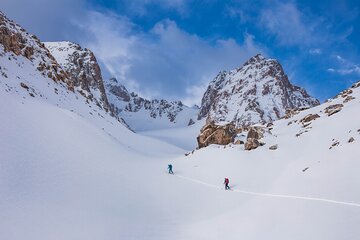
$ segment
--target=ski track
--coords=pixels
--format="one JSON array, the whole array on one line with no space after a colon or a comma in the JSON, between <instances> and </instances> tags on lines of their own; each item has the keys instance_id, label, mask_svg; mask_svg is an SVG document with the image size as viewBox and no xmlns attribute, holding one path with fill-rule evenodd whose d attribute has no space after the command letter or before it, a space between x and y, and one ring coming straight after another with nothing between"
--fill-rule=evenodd
<instances>
[{"instance_id":1,"label":"ski track","mask_svg":"<svg viewBox=\"0 0 360 240\"><path fill-rule=\"evenodd\" d=\"M248 191L233 189L231 191L240 193L244 194L260 196L265 197L284 198L291 199L303 200L314 201L324 202L328 203L344 205L358 207L360 207L360 203L347 202L343 201L338 201L329 199L321 198L306 197L302 196L286 195L275 194L263 193ZM215 185L200 181L201 180L194 179L180 175L175 174L174 176L190 181L210 187L222 190L223 188L216 185Z\"/></svg>"}]
</instances>

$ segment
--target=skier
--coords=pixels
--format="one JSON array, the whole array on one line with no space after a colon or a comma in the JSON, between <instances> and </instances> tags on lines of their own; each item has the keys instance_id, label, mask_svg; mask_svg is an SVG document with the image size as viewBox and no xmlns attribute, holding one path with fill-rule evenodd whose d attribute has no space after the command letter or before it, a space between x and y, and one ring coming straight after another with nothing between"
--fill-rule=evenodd
<instances>
[{"instance_id":1,"label":"skier","mask_svg":"<svg viewBox=\"0 0 360 240\"><path fill-rule=\"evenodd\" d=\"M224 182L225 186L225 190L230 190L229 183L229 179L227 178L225 178Z\"/></svg>"},{"instance_id":2,"label":"skier","mask_svg":"<svg viewBox=\"0 0 360 240\"><path fill-rule=\"evenodd\" d=\"M174 174L172 170L172 164L169 164L168 167L168 173L170 174Z\"/></svg>"}]
</instances>

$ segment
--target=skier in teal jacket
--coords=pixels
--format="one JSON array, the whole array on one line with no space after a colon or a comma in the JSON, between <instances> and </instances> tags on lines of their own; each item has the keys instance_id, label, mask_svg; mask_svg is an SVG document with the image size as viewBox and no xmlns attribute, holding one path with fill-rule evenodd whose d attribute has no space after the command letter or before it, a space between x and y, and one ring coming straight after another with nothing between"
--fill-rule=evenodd
<instances>
[{"instance_id":1,"label":"skier in teal jacket","mask_svg":"<svg viewBox=\"0 0 360 240\"><path fill-rule=\"evenodd\" d=\"M172 166L173 168L172 164L169 164L168 167L168 173L170 174L174 174L172 170Z\"/></svg>"}]
</instances>

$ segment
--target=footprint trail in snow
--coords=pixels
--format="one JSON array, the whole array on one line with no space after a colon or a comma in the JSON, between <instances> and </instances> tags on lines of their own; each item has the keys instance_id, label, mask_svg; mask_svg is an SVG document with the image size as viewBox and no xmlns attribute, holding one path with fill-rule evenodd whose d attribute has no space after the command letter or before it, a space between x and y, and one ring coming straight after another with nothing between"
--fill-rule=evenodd
<instances>
[{"instance_id":1,"label":"footprint trail in snow","mask_svg":"<svg viewBox=\"0 0 360 240\"><path fill-rule=\"evenodd\" d=\"M322 198L306 197L302 196L286 195L263 193L249 191L234 189L231 190L231 191L240 193L245 194L260 196L264 197L285 198L289 199L313 201L325 202L335 204L345 205L349 206L360 207L360 203L356 203L350 202L340 201ZM195 179L194 179L180 175L174 175L177 177L190 181L210 187L223 190L223 188L219 186L211 184Z\"/></svg>"}]
</instances>

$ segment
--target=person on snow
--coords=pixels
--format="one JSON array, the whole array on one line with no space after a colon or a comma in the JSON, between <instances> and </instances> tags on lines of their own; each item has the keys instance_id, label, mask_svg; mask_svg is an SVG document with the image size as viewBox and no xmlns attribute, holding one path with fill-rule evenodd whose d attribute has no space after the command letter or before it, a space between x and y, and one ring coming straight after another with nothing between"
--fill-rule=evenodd
<instances>
[{"instance_id":1,"label":"person on snow","mask_svg":"<svg viewBox=\"0 0 360 240\"><path fill-rule=\"evenodd\" d=\"M225 178L224 182L225 186L225 190L230 190L229 183L229 179L227 178Z\"/></svg>"},{"instance_id":2,"label":"person on snow","mask_svg":"<svg viewBox=\"0 0 360 240\"><path fill-rule=\"evenodd\" d=\"M174 174L172 170L172 164L169 164L168 167L168 173L170 174Z\"/></svg>"}]
</instances>

